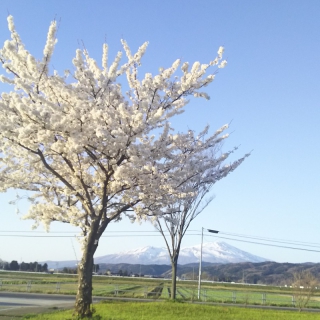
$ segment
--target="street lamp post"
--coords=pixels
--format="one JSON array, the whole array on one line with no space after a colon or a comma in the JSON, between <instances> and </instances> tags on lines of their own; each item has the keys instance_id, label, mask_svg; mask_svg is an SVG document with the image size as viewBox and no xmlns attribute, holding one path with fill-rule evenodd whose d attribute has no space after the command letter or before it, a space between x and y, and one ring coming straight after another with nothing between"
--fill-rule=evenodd
<instances>
[{"instance_id":1,"label":"street lamp post","mask_svg":"<svg viewBox=\"0 0 320 320\"><path fill-rule=\"evenodd\" d=\"M200 259L199 264L199 268L198 285L198 299L200 299L201 285L201 281L202 265L202 254L203 238L203 232L204 228L202 226L201 242Z\"/></svg>"},{"instance_id":2,"label":"street lamp post","mask_svg":"<svg viewBox=\"0 0 320 320\"><path fill-rule=\"evenodd\" d=\"M211 233L216 233L216 234L220 231L210 229L206 229L202 227L201 240L201 246L200 255L199 268L198 291L198 299L200 299L201 291L201 283L202 265L202 256L203 238L203 231L206 230Z\"/></svg>"}]
</instances>

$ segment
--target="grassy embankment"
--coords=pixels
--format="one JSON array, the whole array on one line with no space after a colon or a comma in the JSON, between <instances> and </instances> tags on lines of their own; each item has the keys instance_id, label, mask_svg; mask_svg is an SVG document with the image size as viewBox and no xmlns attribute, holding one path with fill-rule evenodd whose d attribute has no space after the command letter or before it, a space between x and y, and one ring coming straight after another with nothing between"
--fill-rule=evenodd
<instances>
[{"instance_id":1,"label":"grassy embankment","mask_svg":"<svg viewBox=\"0 0 320 320\"><path fill-rule=\"evenodd\" d=\"M94 320L145 320L149 319L156 320L176 320L180 319L189 320L199 319L204 320L214 319L225 320L270 320L307 320L320 319L320 313L312 313L292 311L262 310L243 308L214 306L183 303L159 302L142 303L120 302L106 302L95 305L95 309ZM25 316L24 319L41 320L69 320L74 319L72 315L72 310L57 312L32 316L32 315Z\"/></svg>"}]
</instances>

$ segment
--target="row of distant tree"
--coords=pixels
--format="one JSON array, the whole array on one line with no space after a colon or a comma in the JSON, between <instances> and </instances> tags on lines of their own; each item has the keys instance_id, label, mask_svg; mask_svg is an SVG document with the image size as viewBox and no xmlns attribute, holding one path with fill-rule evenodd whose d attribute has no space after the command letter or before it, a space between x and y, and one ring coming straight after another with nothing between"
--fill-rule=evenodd
<instances>
[{"instance_id":1,"label":"row of distant tree","mask_svg":"<svg viewBox=\"0 0 320 320\"><path fill-rule=\"evenodd\" d=\"M19 265L18 261L14 260L13 260L10 262L0 261L0 269L6 270L17 271L39 272L48 272L48 267L47 263L41 264L37 262L31 262L27 263L25 262L21 262Z\"/></svg>"},{"instance_id":2,"label":"row of distant tree","mask_svg":"<svg viewBox=\"0 0 320 320\"><path fill-rule=\"evenodd\" d=\"M73 274L77 274L77 268L64 267L61 271L62 273ZM94 273L98 273L100 269L99 264L94 264L93 267L93 271Z\"/></svg>"},{"instance_id":3,"label":"row of distant tree","mask_svg":"<svg viewBox=\"0 0 320 320\"><path fill-rule=\"evenodd\" d=\"M14 260L9 263L0 259L0 269L4 270L17 271L39 272L49 272L47 263L41 264L37 262L28 262L30 263L21 262L19 265L18 261ZM61 271L62 273L77 274L77 268L70 268L64 267ZM99 271L99 264L94 264L93 271L96 273L100 272Z\"/></svg>"},{"instance_id":4,"label":"row of distant tree","mask_svg":"<svg viewBox=\"0 0 320 320\"><path fill-rule=\"evenodd\" d=\"M72 268L64 267L61 271L62 273L73 274L77 274L77 268Z\"/></svg>"},{"instance_id":5,"label":"row of distant tree","mask_svg":"<svg viewBox=\"0 0 320 320\"><path fill-rule=\"evenodd\" d=\"M107 269L104 274L106 275L113 276L133 277L144 277L144 274L140 272L141 273L134 273L125 269L124 270L120 269L116 272L113 272L109 269Z\"/></svg>"}]
</instances>

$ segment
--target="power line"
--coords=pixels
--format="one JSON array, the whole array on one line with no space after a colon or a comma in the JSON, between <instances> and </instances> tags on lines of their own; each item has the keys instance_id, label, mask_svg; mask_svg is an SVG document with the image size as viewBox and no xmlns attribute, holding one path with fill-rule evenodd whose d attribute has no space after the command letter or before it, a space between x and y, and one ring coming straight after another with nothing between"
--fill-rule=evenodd
<instances>
[{"instance_id":1,"label":"power line","mask_svg":"<svg viewBox=\"0 0 320 320\"><path fill-rule=\"evenodd\" d=\"M320 252L320 250L318 250L273 244L274 243L292 244L300 246L320 248L320 243L305 242L301 242L293 240L288 240L271 238L248 235L223 232L220 231L219 234L226 235L227 237L223 236L215 235L209 235L213 237L235 241L267 246L289 249L296 250L314 252ZM0 237L32 238L64 238L83 237L70 231L55 231L49 233L60 234L60 235L51 235L44 231L26 231L12 230L8 231L0 230ZM108 235L102 235L101 238L136 237L163 237L157 230L153 231L107 231ZM188 230L185 236L200 236L199 230ZM263 241L272 243L267 243L231 238L227 236L241 238L250 239ZM21 233L37 233L37 235L23 234ZM46 235L40 235L40 233L46 233ZM167 230L166 235L170 234ZM61 235L62 234L70 234L68 235ZM4 233L11 233L9 234L2 234Z\"/></svg>"},{"instance_id":2,"label":"power line","mask_svg":"<svg viewBox=\"0 0 320 320\"><path fill-rule=\"evenodd\" d=\"M30 230L26 231L16 230L0 230L0 235L0 236L10 236L19 237L17 236L26 237L65 237L82 236L77 234L73 231L50 231L52 232ZM300 241L272 238L241 234L219 231L219 234L227 235L228 236L244 238L276 243L293 244L301 246L314 247L320 247L320 243L308 242L304 242ZM147 236L158 236L159 231L155 230L151 231L139 230L141 231L129 231L121 230L119 231L109 231L105 232L109 235L104 235L101 237L118 237ZM199 230L187 230L186 235L200 235ZM44 236L37 235L37 236L18 235L24 233L43 234L47 234ZM71 234L71 236L53 236L49 234ZM170 235L170 231L164 231L165 235ZM2 233L17 233L15 234L5 235L1 234ZM116 233L116 236L112 235ZM136 235L138 233L141 235Z\"/></svg>"},{"instance_id":3,"label":"power line","mask_svg":"<svg viewBox=\"0 0 320 320\"><path fill-rule=\"evenodd\" d=\"M292 247L279 245L271 244L267 243L263 243L251 241L246 240L236 239L225 237L218 236L212 235L205 235L208 236L224 239L241 242L250 243L260 245L275 247L290 249L303 251L316 252L320 252L320 250L316 250L303 248Z\"/></svg>"},{"instance_id":4,"label":"power line","mask_svg":"<svg viewBox=\"0 0 320 320\"><path fill-rule=\"evenodd\" d=\"M70 233L75 234L75 232L73 231L52 231L48 232L44 231L33 231L35 230L29 231L23 231L19 230L7 231L0 230L0 233L47 233L45 234L52 233ZM159 231L145 231L147 230L136 231L132 230L134 231L106 231L109 233L147 233L159 233ZM199 232L199 230L189 230L186 232ZM164 231L167 233L169 233L169 231Z\"/></svg>"},{"instance_id":5,"label":"power line","mask_svg":"<svg viewBox=\"0 0 320 320\"><path fill-rule=\"evenodd\" d=\"M224 232L218 232L221 234L230 236L246 238L272 242L281 243L291 244L302 245L313 247L319 247L320 249L320 243L306 242L299 241L293 240L278 239L272 238L263 237L255 236L251 236L247 235L230 233Z\"/></svg>"},{"instance_id":6,"label":"power line","mask_svg":"<svg viewBox=\"0 0 320 320\"><path fill-rule=\"evenodd\" d=\"M0 237L8 237L27 238L65 238L78 237L82 237L84 236L74 234L72 235L51 235L20 235L22 234L15 235L9 234L11 235L0 235ZM103 238L124 237L162 237L162 235L161 234L155 235L132 235L126 234L128 235L104 235L99 238ZM195 234L185 234L187 235L198 236L199 234L197 233Z\"/></svg>"},{"instance_id":7,"label":"power line","mask_svg":"<svg viewBox=\"0 0 320 320\"><path fill-rule=\"evenodd\" d=\"M301 245L304 245L312 247L320 247L320 243L308 242L299 241L274 238L263 237L259 236L249 235L234 233L219 231L219 234L227 235L228 236L244 238L253 239L271 242L282 243ZM24 233L45 234L50 238L49 234L70 234L75 235L77 231L49 231L51 232L32 230L0 230L0 236L2 236L1 233ZM142 230L136 231L120 230L116 231L108 230L107 233L112 234L116 233L119 234L125 233L126 235L139 233L142 234L149 233L153 234L158 234L159 231L155 230L150 231ZM201 232L198 230L187 230L186 235L195 232ZM170 234L168 230L163 233ZM199 233L191 235L199 235ZM19 236L15 234L11 236Z\"/></svg>"}]
</instances>

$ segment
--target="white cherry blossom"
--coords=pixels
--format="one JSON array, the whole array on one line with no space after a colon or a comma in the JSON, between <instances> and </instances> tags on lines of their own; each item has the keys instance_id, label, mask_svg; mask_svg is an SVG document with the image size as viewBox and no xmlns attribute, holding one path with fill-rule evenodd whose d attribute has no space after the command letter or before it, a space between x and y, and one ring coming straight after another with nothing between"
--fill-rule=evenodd
<instances>
[{"instance_id":1,"label":"white cherry blossom","mask_svg":"<svg viewBox=\"0 0 320 320\"><path fill-rule=\"evenodd\" d=\"M182 199L194 195L193 189L180 187L192 179L198 178L225 161L229 153L213 158L209 153L228 136L222 134L228 127L224 126L210 137L207 128L197 136L183 133L174 133L169 124L169 119L182 112L190 96L209 98L201 89L213 81L216 70L209 71L215 66L220 68L226 64L222 60L223 48L219 48L218 56L206 64L194 63L189 72L189 63L176 60L169 68L160 70L159 74L154 75L147 73L142 79L138 79L138 67L149 43L145 42L134 54L123 39L123 47L127 61L122 64L123 54L120 50L113 62L108 62L108 46L104 44L102 50L102 67L91 57L86 49L77 49L73 61L73 70L65 70L61 76L57 70L50 70L50 61L57 43L56 35L57 25L54 20L50 25L42 59L37 58L29 53L15 29L13 18L9 15L8 24L12 39L6 41L0 52L0 61L5 72L0 79L12 87L12 91L0 94L0 191L4 192L11 188L30 191L30 208L25 218L34 220L36 225L43 223L47 229L52 221L59 221L79 227L82 235L83 253L79 271L79 287L76 306L78 315L90 314L92 287L92 263L99 239L110 222L120 220L122 214L132 210L135 219L145 219L149 216L168 214L163 208L168 208L178 198ZM122 75L126 76L129 88L127 93L123 92L120 81ZM182 73L181 77L174 76L180 66ZM238 162L229 165L233 168L237 167Z\"/></svg>"}]
</instances>

